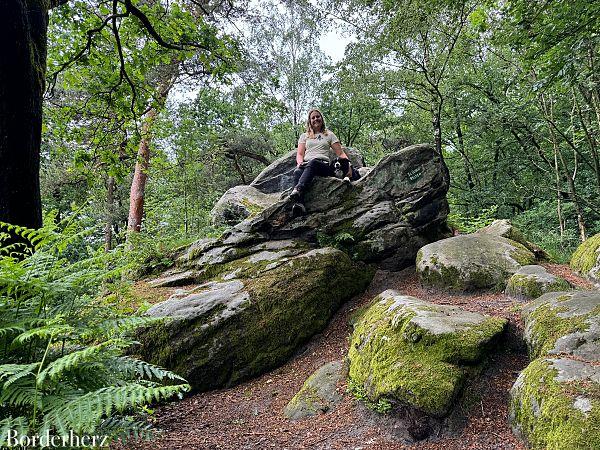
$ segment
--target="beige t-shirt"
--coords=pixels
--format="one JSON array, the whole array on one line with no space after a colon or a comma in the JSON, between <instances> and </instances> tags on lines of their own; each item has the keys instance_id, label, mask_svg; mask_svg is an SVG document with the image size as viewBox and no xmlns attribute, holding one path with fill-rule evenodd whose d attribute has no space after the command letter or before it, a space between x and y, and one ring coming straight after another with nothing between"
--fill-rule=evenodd
<instances>
[{"instance_id":1,"label":"beige t-shirt","mask_svg":"<svg viewBox=\"0 0 600 450\"><path fill-rule=\"evenodd\" d=\"M320 159L329 162L330 149L333 144L340 141L332 131L328 130L326 135L322 133L316 133L314 139L308 138L307 133L302 133L299 138L298 144L302 143L306 143L306 151L304 156L304 160L307 161L314 159Z\"/></svg>"}]
</instances>

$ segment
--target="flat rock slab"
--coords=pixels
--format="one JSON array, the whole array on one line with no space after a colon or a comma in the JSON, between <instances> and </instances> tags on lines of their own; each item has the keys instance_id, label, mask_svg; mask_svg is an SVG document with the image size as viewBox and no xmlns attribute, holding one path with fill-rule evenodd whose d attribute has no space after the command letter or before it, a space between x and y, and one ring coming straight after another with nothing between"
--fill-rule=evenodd
<instances>
[{"instance_id":1,"label":"flat rock slab","mask_svg":"<svg viewBox=\"0 0 600 450\"><path fill-rule=\"evenodd\" d=\"M520 300L528 300L536 298L547 292L564 291L570 290L572 287L569 282L562 278L550 274L543 266L535 265L526 265L517 270L513 276L508 280L505 293L510 296Z\"/></svg>"},{"instance_id":2,"label":"flat rock slab","mask_svg":"<svg viewBox=\"0 0 600 450\"><path fill-rule=\"evenodd\" d=\"M506 284L506 280L524 265L532 264L535 258L532 252L517 242L498 236L490 234L471 234L448 238L423 246L417 254L416 267L420 279L423 284L454 291L463 291L492 288L503 289Z\"/></svg>"},{"instance_id":3,"label":"flat rock slab","mask_svg":"<svg viewBox=\"0 0 600 450\"><path fill-rule=\"evenodd\" d=\"M307 379L300 390L290 401L284 409L284 415L288 418L293 420L316 415L324 413L334 408L336 404L340 402L343 397L337 390L337 385L342 379L344 375L343 365L342 361L333 361L322 366Z\"/></svg>"},{"instance_id":4,"label":"flat rock slab","mask_svg":"<svg viewBox=\"0 0 600 450\"><path fill-rule=\"evenodd\" d=\"M600 449L600 366L581 361L564 358L537 358L520 375L510 391L511 398L509 420L515 434L525 441L528 447L535 449Z\"/></svg>"},{"instance_id":5,"label":"flat rock slab","mask_svg":"<svg viewBox=\"0 0 600 450\"><path fill-rule=\"evenodd\" d=\"M506 319L490 317L465 311L455 307L439 305L401 294L393 290L388 290L379 295L356 324L351 340L349 352L350 367L349 376L353 384L361 387L373 402L385 399L399 402L436 417L443 417L449 413L467 378L478 372L476 368L489 353L492 342L501 335L507 323Z\"/></svg>"},{"instance_id":6,"label":"flat rock slab","mask_svg":"<svg viewBox=\"0 0 600 450\"><path fill-rule=\"evenodd\" d=\"M323 330L331 317L341 304L364 290L371 280L374 270L361 263L354 262L342 251L331 248L313 249L291 254L283 251L289 247L264 244L247 249L248 256L211 266L209 272L213 275L210 280L191 289L179 291L169 299L152 307L146 314L152 317L162 317L168 320L139 331L137 353L144 359L174 371L186 378L196 392L232 385L281 365L314 334Z\"/></svg>"},{"instance_id":7,"label":"flat rock slab","mask_svg":"<svg viewBox=\"0 0 600 450\"><path fill-rule=\"evenodd\" d=\"M543 356L565 354L591 361L600 361L600 291L567 291L546 293L525 307L521 313L525 326L525 340L532 358Z\"/></svg>"}]
</instances>

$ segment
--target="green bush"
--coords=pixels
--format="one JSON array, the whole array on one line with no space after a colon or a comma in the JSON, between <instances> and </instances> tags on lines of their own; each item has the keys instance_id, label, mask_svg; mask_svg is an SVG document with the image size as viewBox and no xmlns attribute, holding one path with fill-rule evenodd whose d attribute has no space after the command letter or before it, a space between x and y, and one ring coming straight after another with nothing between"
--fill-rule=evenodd
<instances>
[{"instance_id":1,"label":"green bush","mask_svg":"<svg viewBox=\"0 0 600 450\"><path fill-rule=\"evenodd\" d=\"M8 429L18 430L20 435L64 435L69 433L121 437L148 431L147 425L136 417L148 404L181 395L190 388L182 378L161 368L125 355L125 351L133 342L129 334L139 326L148 324L151 320L140 317L126 317L100 299L98 293L109 286L110 281L120 279L122 255L116 252L108 254L85 245L93 231L79 229L77 222L55 226L52 216L42 229L35 231L0 223L0 228L23 238L31 246L26 249L16 244L8 244L7 232L0 234L0 446L6 445ZM64 256L72 252L74 248L78 249L78 261L69 260Z\"/></svg>"}]
</instances>

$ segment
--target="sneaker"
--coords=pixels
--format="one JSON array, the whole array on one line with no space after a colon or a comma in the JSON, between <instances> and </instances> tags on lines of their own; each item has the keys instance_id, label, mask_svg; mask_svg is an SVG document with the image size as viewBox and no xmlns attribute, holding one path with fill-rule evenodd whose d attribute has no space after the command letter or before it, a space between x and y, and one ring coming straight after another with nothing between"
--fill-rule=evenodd
<instances>
[{"instance_id":1,"label":"sneaker","mask_svg":"<svg viewBox=\"0 0 600 450\"><path fill-rule=\"evenodd\" d=\"M296 188L294 188L290 194L289 196L290 200L294 201L295 202L299 202L301 199L301 192Z\"/></svg>"},{"instance_id":2,"label":"sneaker","mask_svg":"<svg viewBox=\"0 0 600 450\"><path fill-rule=\"evenodd\" d=\"M306 212L306 210L305 206L301 203L294 203L294 205L292 207L292 213L293 217L297 217L305 214Z\"/></svg>"}]
</instances>

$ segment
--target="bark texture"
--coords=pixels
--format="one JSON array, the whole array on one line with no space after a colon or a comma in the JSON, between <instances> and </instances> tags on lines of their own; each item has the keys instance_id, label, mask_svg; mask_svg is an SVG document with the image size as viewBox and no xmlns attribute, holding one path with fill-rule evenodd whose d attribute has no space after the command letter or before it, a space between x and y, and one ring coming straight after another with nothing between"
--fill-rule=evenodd
<instances>
[{"instance_id":1,"label":"bark texture","mask_svg":"<svg viewBox=\"0 0 600 450\"><path fill-rule=\"evenodd\" d=\"M3 49L0 53L0 221L32 228L40 228L42 221L39 174L41 133L42 123L42 97L44 89L44 78L46 66L46 42L48 21L47 6L42 0L11 0L2 4L2 14L0 14L0 40L3 44Z\"/></svg>"}]
</instances>

